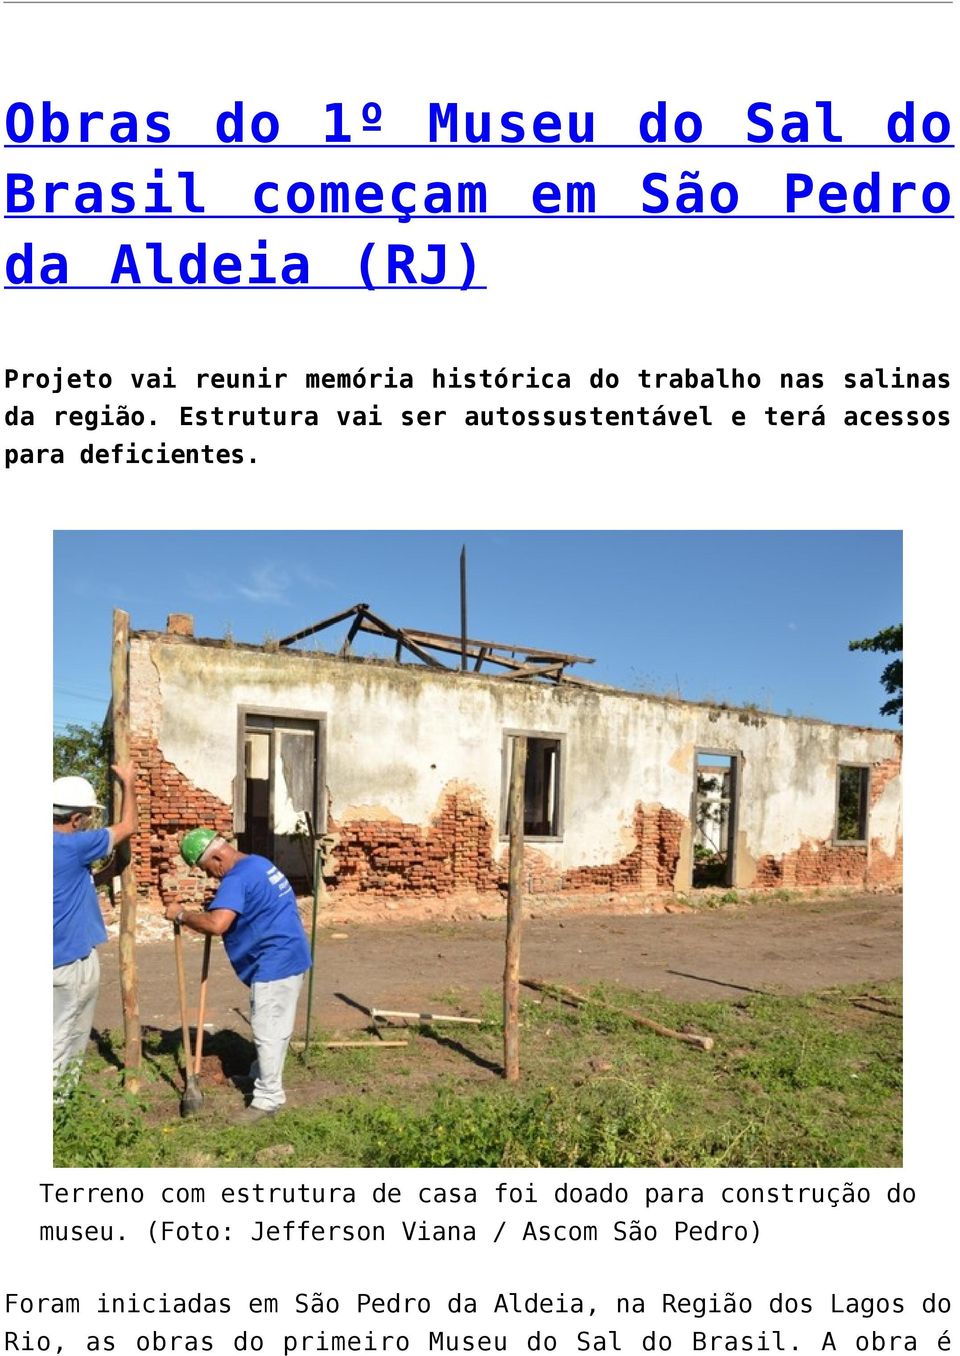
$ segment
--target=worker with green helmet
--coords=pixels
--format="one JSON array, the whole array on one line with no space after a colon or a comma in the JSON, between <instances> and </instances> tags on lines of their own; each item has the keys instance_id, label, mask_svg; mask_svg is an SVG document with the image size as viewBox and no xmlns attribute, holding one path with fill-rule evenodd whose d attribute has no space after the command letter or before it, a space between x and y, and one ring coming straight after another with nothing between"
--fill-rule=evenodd
<instances>
[{"instance_id":1,"label":"worker with green helmet","mask_svg":"<svg viewBox=\"0 0 960 1356\"><path fill-rule=\"evenodd\" d=\"M93 785L81 775L56 778L53 784L53 1072L59 1098L76 1079L90 1034L98 992L100 972L96 947L107 939L90 866L130 838L137 826L134 763L123 763L111 768L122 788L121 818L108 828L91 828L95 813L101 809Z\"/></svg>"},{"instance_id":2,"label":"worker with green helmet","mask_svg":"<svg viewBox=\"0 0 960 1356\"><path fill-rule=\"evenodd\" d=\"M212 829L198 826L184 835L179 848L187 866L197 867L219 882L217 893L205 909L187 911L177 902L166 905L165 917L206 936L222 936L226 953L239 979L251 989L251 1026L258 1056L250 1072L254 1085L250 1102L237 1118L239 1123L252 1124L276 1113L286 1101L282 1083L284 1061L294 1027L297 1003L305 974L310 966L309 947L291 886L279 868L262 856L243 853Z\"/></svg>"}]
</instances>

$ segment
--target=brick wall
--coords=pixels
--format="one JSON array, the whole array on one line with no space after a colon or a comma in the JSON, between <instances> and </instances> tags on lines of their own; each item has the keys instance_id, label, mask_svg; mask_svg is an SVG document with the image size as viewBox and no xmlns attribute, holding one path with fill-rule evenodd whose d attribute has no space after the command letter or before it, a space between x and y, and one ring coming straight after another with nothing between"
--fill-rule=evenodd
<instances>
[{"instance_id":1,"label":"brick wall","mask_svg":"<svg viewBox=\"0 0 960 1356\"><path fill-rule=\"evenodd\" d=\"M778 858L768 855L758 859L756 876L753 883L757 888L776 887L856 886L867 883L868 851L864 845L838 845L828 842L806 841L797 849Z\"/></svg>"},{"instance_id":2,"label":"brick wall","mask_svg":"<svg viewBox=\"0 0 960 1356\"><path fill-rule=\"evenodd\" d=\"M638 890L645 893L674 889L676 872L679 861L682 835L688 821L679 813L656 804L648 805L638 804L635 809L634 822L636 845L627 855L614 863L576 868L565 873L564 887L569 889L630 890Z\"/></svg>"},{"instance_id":3,"label":"brick wall","mask_svg":"<svg viewBox=\"0 0 960 1356\"><path fill-rule=\"evenodd\" d=\"M447 792L428 826L381 820L330 820L330 831L339 834L333 888L339 894L394 898L405 896L436 897L494 892L507 884L506 853L496 862L497 828L478 790L460 787ZM212 883L186 867L179 855L179 839L189 828L204 824L229 837L233 834L232 807L195 785L164 757L153 737L132 738L131 750L138 769L138 830L132 841L132 860L140 892L157 909L166 898L189 904L205 902L213 893ZM635 846L619 860L560 871L535 843L524 847L523 887L531 893L632 891L650 893L674 890L686 817L659 804L637 804L634 813ZM874 838L868 846L809 841L782 857L760 856L752 885L757 888L898 885L902 878L902 845L890 856ZM899 761L874 765L871 781L871 803L876 803L888 781L899 773Z\"/></svg>"},{"instance_id":4,"label":"brick wall","mask_svg":"<svg viewBox=\"0 0 960 1356\"><path fill-rule=\"evenodd\" d=\"M903 849L902 838L898 843L894 854L888 855L882 848L878 839L871 840L867 877L867 883L876 885L895 886L902 886L903 874Z\"/></svg>"},{"instance_id":5,"label":"brick wall","mask_svg":"<svg viewBox=\"0 0 960 1356\"><path fill-rule=\"evenodd\" d=\"M218 798L198 788L171 763L164 759L155 739L131 737L131 753L137 768L138 830L132 841L132 863L140 891L154 907L162 907L163 901L177 899L181 904L201 903L213 894L212 884L196 870L190 870L179 856L179 842L184 832L196 826L209 827L226 836L233 836L233 810Z\"/></svg>"},{"instance_id":6,"label":"brick wall","mask_svg":"<svg viewBox=\"0 0 960 1356\"><path fill-rule=\"evenodd\" d=\"M428 827L383 820L351 820L339 823L331 819L330 830L338 835L336 889L345 894L372 892L388 896L407 894L431 896L492 890L497 887L498 871L492 858L493 824L486 816L479 794L460 790L447 793Z\"/></svg>"},{"instance_id":7,"label":"brick wall","mask_svg":"<svg viewBox=\"0 0 960 1356\"><path fill-rule=\"evenodd\" d=\"M479 792L459 790L445 795L439 812L426 828L397 821L331 820L331 831L338 834L336 890L345 894L409 895L433 896L494 891L507 883L506 855L499 864L494 860L495 824L486 812ZM616 862L561 871L554 866L547 853L532 845L525 845L523 867L524 887L531 892L639 890L645 892L673 889L685 818L659 805L637 805L634 817L637 846Z\"/></svg>"},{"instance_id":8,"label":"brick wall","mask_svg":"<svg viewBox=\"0 0 960 1356\"><path fill-rule=\"evenodd\" d=\"M868 844L839 844L829 840L805 842L796 850L779 857L765 855L758 860L754 885L758 888L777 887L815 887L875 885L898 886L902 881L902 840L898 841L894 854L885 853L880 839L873 837ZM870 775L870 807L877 804L889 782L900 775L901 763L899 757L872 764Z\"/></svg>"},{"instance_id":9,"label":"brick wall","mask_svg":"<svg viewBox=\"0 0 960 1356\"><path fill-rule=\"evenodd\" d=\"M765 856L758 859L756 875L752 884L757 888L784 887L819 887L881 885L896 886L902 882L902 842L892 856L884 852L878 839L872 839L869 848L865 845L838 845L831 842L806 842L798 849L779 858Z\"/></svg>"},{"instance_id":10,"label":"brick wall","mask_svg":"<svg viewBox=\"0 0 960 1356\"><path fill-rule=\"evenodd\" d=\"M870 774L870 806L875 805L879 800L885 788L889 782L900 775L901 769L900 759L896 758L872 764Z\"/></svg>"}]
</instances>

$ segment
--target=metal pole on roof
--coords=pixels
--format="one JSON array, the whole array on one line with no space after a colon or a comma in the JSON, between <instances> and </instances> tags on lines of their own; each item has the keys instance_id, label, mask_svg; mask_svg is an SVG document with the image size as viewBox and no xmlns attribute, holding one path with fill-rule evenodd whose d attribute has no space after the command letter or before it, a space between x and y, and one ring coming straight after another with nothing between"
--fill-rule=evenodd
<instances>
[{"instance_id":1,"label":"metal pole on roof","mask_svg":"<svg viewBox=\"0 0 960 1356\"><path fill-rule=\"evenodd\" d=\"M461 622L461 671L465 672L467 668L467 585L466 548L463 544L460 556L460 600Z\"/></svg>"}]
</instances>

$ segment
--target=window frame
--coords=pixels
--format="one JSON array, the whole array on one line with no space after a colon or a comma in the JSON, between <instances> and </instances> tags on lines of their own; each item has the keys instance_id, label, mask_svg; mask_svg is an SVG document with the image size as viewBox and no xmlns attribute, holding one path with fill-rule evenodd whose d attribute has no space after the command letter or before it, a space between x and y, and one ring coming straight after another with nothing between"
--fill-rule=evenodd
<instances>
[{"instance_id":1,"label":"window frame","mask_svg":"<svg viewBox=\"0 0 960 1356\"><path fill-rule=\"evenodd\" d=\"M533 835L524 833L523 841L527 843L559 843L563 841L565 824L565 790L567 747L567 736L564 732L513 728L503 728L502 733L501 758L501 788L499 822L499 841L504 842L509 841L508 816L511 769L512 739L522 736L557 744L559 765L556 777L556 799L555 818L557 833L552 835Z\"/></svg>"},{"instance_id":2,"label":"window frame","mask_svg":"<svg viewBox=\"0 0 960 1356\"><path fill-rule=\"evenodd\" d=\"M869 843L869 819L870 813L871 767L870 763L864 763L836 760L835 808L832 841L835 846L850 847L867 847ZM841 772L846 769L852 769L861 773L862 801L861 824L864 836L856 838L840 838L839 827Z\"/></svg>"}]
</instances>

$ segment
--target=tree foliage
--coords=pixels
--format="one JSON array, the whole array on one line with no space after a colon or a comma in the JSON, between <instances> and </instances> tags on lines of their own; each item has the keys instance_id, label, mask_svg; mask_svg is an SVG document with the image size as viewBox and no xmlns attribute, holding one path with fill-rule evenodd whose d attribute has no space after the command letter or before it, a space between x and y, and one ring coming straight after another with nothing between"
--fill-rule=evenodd
<instances>
[{"instance_id":1,"label":"tree foliage","mask_svg":"<svg viewBox=\"0 0 960 1356\"><path fill-rule=\"evenodd\" d=\"M96 723L85 725L70 723L65 726L63 732L53 734L53 774L55 778L63 776L81 776L87 778L95 789L98 802L108 805L110 746L108 730Z\"/></svg>"},{"instance_id":2,"label":"tree foliage","mask_svg":"<svg viewBox=\"0 0 960 1356\"><path fill-rule=\"evenodd\" d=\"M891 698L880 707L880 713L884 715L896 715L902 725L903 692L903 663L902 659L903 641L903 622L879 631L875 636L849 642L849 649L879 653L896 656L883 670L880 677L881 684Z\"/></svg>"}]
</instances>

